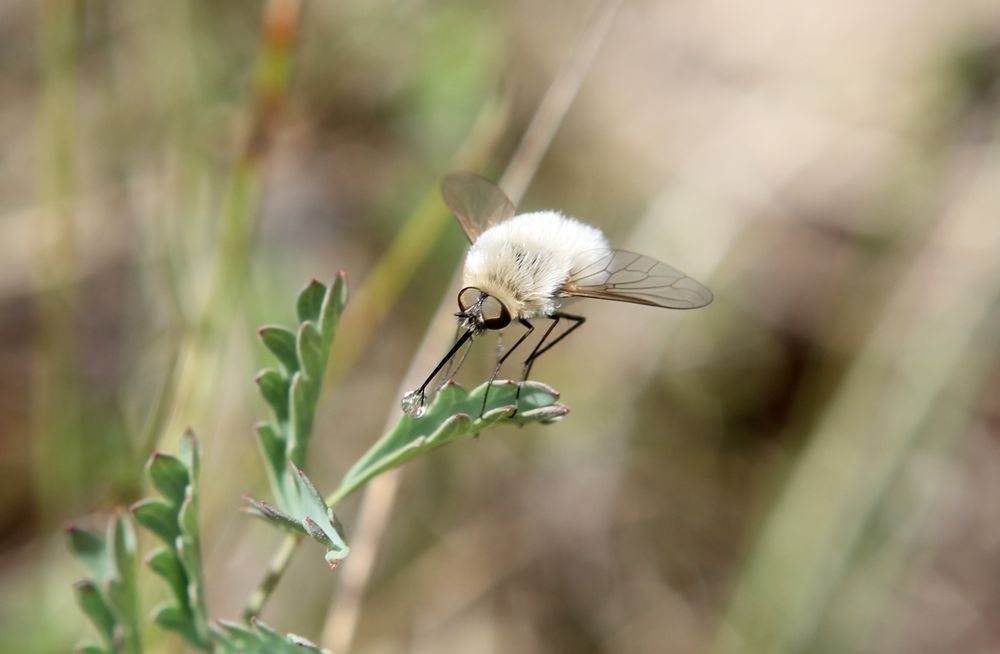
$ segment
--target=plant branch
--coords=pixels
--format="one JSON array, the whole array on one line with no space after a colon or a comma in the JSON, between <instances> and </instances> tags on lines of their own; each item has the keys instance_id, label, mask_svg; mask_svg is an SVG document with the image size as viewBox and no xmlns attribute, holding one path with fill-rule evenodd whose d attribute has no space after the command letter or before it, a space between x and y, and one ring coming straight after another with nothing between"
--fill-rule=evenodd
<instances>
[{"instance_id":1,"label":"plant branch","mask_svg":"<svg viewBox=\"0 0 1000 654\"><path fill-rule=\"evenodd\" d=\"M249 623L251 619L259 614L268 599L275 589L291 561L299 543L303 540L302 536L287 535L274 555L265 575L249 599L242 615L243 620Z\"/></svg>"}]
</instances>

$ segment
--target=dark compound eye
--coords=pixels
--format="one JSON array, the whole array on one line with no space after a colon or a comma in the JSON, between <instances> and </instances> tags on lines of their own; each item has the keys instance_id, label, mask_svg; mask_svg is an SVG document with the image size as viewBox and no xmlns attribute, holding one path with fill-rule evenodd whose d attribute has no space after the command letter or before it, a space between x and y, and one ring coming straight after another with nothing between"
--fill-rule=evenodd
<instances>
[{"instance_id":1,"label":"dark compound eye","mask_svg":"<svg viewBox=\"0 0 1000 654\"><path fill-rule=\"evenodd\" d=\"M491 296L487 296L483 302L482 307L482 316L484 326L489 329L502 329L512 321L508 310L499 300Z\"/></svg>"},{"instance_id":2,"label":"dark compound eye","mask_svg":"<svg viewBox=\"0 0 1000 654\"><path fill-rule=\"evenodd\" d=\"M487 296L483 301L481 311L483 319L488 321L499 319L504 308L502 304L494 296Z\"/></svg>"},{"instance_id":3,"label":"dark compound eye","mask_svg":"<svg viewBox=\"0 0 1000 654\"><path fill-rule=\"evenodd\" d=\"M472 287L466 287L461 290L458 295L458 304L461 311L465 312L478 301L482 293L479 289Z\"/></svg>"}]
</instances>

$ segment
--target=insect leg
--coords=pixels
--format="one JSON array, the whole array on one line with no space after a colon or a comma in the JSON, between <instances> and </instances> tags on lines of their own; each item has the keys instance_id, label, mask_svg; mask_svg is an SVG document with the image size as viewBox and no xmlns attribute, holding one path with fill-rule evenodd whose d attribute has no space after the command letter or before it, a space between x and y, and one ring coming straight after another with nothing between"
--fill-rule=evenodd
<instances>
[{"instance_id":1,"label":"insect leg","mask_svg":"<svg viewBox=\"0 0 1000 654\"><path fill-rule=\"evenodd\" d=\"M484 414L489 392L493 383L498 375L504 362L511 354L534 330L534 326L528 321L520 318L519 321L528 330L499 358L489 381L489 384L484 394L483 404L481 409L480 416Z\"/></svg>"},{"instance_id":2,"label":"insect leg","mask_svg":"<svg viewBox=\"0 0 1000 654\"><path fill-rule=\"evenodd\" d=\"M535 360L554 346L579 327L586 321L586 317L557 312L552 315L553 323L546 331L534 349L525 361L522 371L521 383L526 381L533 365ZM572 320L574 324L548 344L543 346L547 338L561 319ZM521 387L519 384L515 397L515 400L519 398ZM515 407L513 415L518 411Z\"/></svg>"},{"instance_id":3,"label":"insect leg","mask_svg":"<svg viewBox=\"0 0 1000 654\"><path fill-rule=\"evenodd\" d=\"M544 336L538 345L528 358L525 363L524 379L526 379L535 360L569 335L586 321L585 317L558 312L552 315L556 322L560 319L565 319L575 322L568 329L544 347L540 347L546 338Z\"/></svg>"}]
</instances>

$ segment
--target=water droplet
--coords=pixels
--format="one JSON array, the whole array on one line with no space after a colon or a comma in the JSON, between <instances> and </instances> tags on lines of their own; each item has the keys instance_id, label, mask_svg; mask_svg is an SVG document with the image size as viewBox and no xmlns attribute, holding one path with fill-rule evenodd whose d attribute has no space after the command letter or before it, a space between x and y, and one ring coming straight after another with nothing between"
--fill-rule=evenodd
<instances>
[{"instance_id":1,"label":"water droplet","mask_svg":"<svg viewBox=\"0 0 1000 654\"><path fill-rule=\"evenodd\" d=\"M406 393L401 400L401 406L404 413L413 418L418 418L424 415L426 411L426 398L423 391L417 390Z\"/></svg>"}]
</instances>

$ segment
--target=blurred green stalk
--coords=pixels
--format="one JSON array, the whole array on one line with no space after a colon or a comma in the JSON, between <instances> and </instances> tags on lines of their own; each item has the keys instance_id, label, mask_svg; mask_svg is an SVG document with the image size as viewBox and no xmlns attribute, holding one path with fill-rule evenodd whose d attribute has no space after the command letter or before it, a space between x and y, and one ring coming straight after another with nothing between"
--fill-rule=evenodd
<instances>
[{"instance_id":1,"label":"blurred green stalk","mask_svg":"<svg viewBox=\"0 0 1000 654\"><path fill-rule=\"evenodd\" d=\"M436 181L424 195L417 207L406 219L386 251L377 261L352 300L350 313L344 319L336 340L327 375L327 384L335 383L350 371L367 349L380 326L396 305L401 295L413 280L415 271L428 259L435 244L453 220L442 200ZM486 166L508 123L509 109L506 99L498 95L489 98L480 110L468 135L448 165L449 169L477 170Z\"/></svg>"},{"instance_id":2,"label":"blurred green stalk","mask_svg":"<svg viewBox=\"0 0 1000 654\"><path fill-rule=\"evenodd\" d=\"M156 435L180 432L190 424L203 422L214 396L215 379L223 353L222 342L240 303L246 280L263 189L263 182L275 130L281 115L292 79L294 54L298 36L302 9L300 0L270 0L265 8L262 24L260 53L256 64L251 127L233 173L222 216L210 294L201 314L181 344L174 380L175 392L173 406L166 424Z\"/></svg>"},{"instance_id":3,"label":"blurred green stalk","mask_svg":"<svg viewBox=\"0 0 1000 654\"><path fill-rule=\"evenodd\" d=\"M43 217L38 229L36 359L33 384L33 469L39 508L43 514L69 489L78 488L83 472L83 439L78 437L82 407L79 353L77 341L78 303L76 291L76 252L74 202L77 184L76 82L78 3L74 0L45 0L38 5L39 32L40 100L38 193Z\"/></svg>"}]
</instances>

